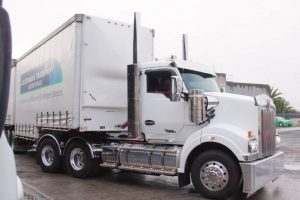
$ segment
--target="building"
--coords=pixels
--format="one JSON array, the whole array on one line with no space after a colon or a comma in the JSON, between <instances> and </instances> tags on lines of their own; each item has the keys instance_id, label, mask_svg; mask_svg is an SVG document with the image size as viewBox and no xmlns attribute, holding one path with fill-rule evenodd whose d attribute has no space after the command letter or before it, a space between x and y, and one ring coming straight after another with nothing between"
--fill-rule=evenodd
<instances>
[{"instance_id":1,"label":"building","mask_svg":"<svg viewBox=\"0 0 300 200\"><path fill-rule=\"evenodd\" d=\"M256 96L261 94L265 94L269 96L270 96L271 92L271 89L269 85L265 84L244 83L243 83L227 81L226 78L226 74L224 73L217 73L216 72L217 76L216 80L218 85L221 90L225 90L226 93L230 93L243 95L252 96Z\"/></svg>"}]
</instances>

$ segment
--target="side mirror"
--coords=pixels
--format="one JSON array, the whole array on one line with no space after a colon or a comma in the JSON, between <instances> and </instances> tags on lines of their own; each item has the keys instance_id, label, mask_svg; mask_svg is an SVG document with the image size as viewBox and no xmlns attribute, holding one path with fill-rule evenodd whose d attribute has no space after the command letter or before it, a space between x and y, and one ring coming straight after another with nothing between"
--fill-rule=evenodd
<instances>
[{"instance_id":1,"label":"side mirror","mask_svg":"<svg viewBox=\"0 0 300 200\"><path fill-rule=\"evenodd\" d=\"M173 101L180 101L181 97L182 87L182 82L181 78L180 78L177 76L172 76L171 79L171 91L170 100Z\"/></svg>"},{"instance_id":2,"label":"side mirror","mask_svg":"<svg viewBox=\"0 0 300 200\"><path fill-rule=\"evenodd\" d=\"M9 17L7 12L2 7L2 0L0 0L0 98L0 137L1 135L3 126L6 115L6 111L7 107L9 91L10 72L11 52L11 33Z\"/></svg>"}]
</instances>

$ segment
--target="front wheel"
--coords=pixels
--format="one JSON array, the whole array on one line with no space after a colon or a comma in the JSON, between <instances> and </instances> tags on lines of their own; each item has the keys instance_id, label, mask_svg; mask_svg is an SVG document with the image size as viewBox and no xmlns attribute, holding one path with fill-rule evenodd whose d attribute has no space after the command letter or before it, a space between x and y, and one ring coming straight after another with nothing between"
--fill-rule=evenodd
<instances>
[{"instance_id":1,"label":"front wheel","mask_svg":"<svg viewBox=\"0 0 300 200\"><path fill-rule=\"evenodd\" d=\"M206 197L216 199L225 199L230 196L236 193L240 189L241 185L241 172L239 168L238 163L230 156L225 153L219 151L213 150L202 153L196 157L192 165L191 172L191 176L193 184L196 190Z\"/></svg>"}]
</instances>

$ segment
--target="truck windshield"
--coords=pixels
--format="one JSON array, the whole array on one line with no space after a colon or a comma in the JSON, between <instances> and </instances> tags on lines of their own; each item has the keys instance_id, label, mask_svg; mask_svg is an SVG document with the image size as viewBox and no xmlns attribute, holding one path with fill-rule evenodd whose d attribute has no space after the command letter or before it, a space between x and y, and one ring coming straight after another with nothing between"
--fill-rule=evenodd
<instances>
[{"instance_id":1,"label":"truck windshield","mask_svg":"<svg viewBox=\"0 0 300 200\"><path fill-rule=\"evenodd\" d=\"M180 70L184 82L188 90L195 89L200 89L209 92L219 92L219 89L215 80L214 76L209 74L198 72L190 70L183 69L179 69L179 72Z\"/></svg>"}]
</instances>

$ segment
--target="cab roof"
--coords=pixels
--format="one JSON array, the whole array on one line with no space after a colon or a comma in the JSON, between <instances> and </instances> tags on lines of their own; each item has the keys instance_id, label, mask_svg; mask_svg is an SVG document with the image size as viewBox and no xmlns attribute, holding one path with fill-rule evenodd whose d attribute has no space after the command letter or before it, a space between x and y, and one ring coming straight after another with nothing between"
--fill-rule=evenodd
<instances>
[{"instance_id":1,"label":"cab roof","mask_svg":"<svg viewBox=\"0 0 300 200\"><path fill-rule=\"evenodd\" d=\"M162 60L147 62L140 64L140 67L143 68L147 68L166 67L174 67L191 70L216 76L216 75L213 68L202 64L197 62L182 60L176 60L170 59L168 60Z\"/></svg>"}]
</instances>

